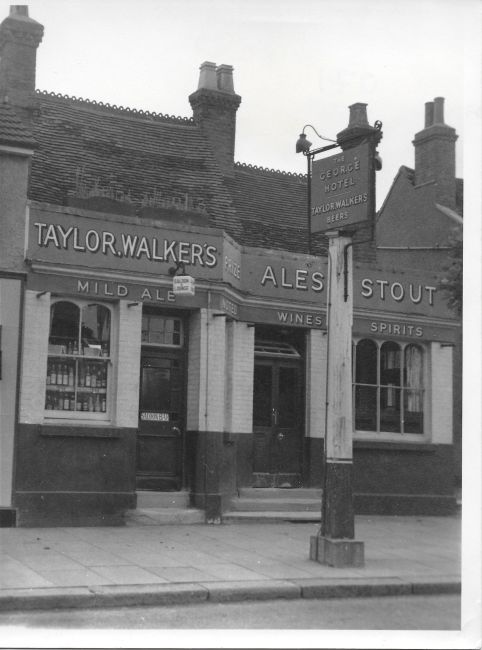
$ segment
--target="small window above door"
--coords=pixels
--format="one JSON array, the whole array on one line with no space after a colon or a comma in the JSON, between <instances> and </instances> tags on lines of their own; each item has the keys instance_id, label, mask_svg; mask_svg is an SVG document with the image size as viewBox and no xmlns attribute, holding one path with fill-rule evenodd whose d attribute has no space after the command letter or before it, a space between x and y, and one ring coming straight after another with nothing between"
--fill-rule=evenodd
<instances>
[{"instance_id":1,"label":"small window above door","mask_svg":"<svg viewBox=\"0 0 482 650\"><path fill-rule=\"evenodd\" d=\"M255 356L279 357L296 359L300 359L301 356L294 346L289 343L281 341L273 341L257 340L255 343Z\"/></svg>"},{"instance_id":2,"label":"small window above door","mask_svg":"<svg viewBox=\"0 0 482 650\"><path fill-rule=\"evenodd\" d=\"M142 317L142 344L163 347L181 347L183 343L183 336L182 319L160 314L148 313L144 313Z\"/></svg>"}]
</instances>

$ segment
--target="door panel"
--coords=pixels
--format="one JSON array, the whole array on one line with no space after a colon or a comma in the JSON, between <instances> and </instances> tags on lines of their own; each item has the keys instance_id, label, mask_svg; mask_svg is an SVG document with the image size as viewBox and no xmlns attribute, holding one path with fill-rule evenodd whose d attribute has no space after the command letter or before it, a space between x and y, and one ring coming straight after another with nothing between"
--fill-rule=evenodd
<instances>
[{"instance_id":1,"label":"door panel","mask_svg":"<svg viewBox=\"0 0 482 650\"><path fill-rule=\"evenodd\" d=\"M278 475L287 474L300 475L301 468L302 435L303 425L302 414L301 363L295 361L263 359L255 361L253 407L254 456L253 469L254 473ZM299 476L294 481L299 483Z\"/></svg>"},{"instance_id":2,"label":"door panel","mask_svg":"<svg viewBox=\"0 0 482 650\"><path fill-rule=\"evenodd\" d=\"M179 351L157 352L143 350L141 357L141 378L139 412L139 424L137 440L137 485L138 489L159 490L179 490L182 484L183 430L183 377L182 356Z\"/></svg>"}]
</instances>

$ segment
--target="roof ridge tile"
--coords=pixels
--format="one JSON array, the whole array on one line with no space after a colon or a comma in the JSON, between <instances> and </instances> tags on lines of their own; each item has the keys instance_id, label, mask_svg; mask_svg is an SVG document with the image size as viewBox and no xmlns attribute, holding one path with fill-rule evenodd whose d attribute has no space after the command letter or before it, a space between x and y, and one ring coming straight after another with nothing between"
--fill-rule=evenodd
<instances>
[{"instance_id":1,"label":"roof ridge tile","mask_svg":"<svg viewBox=\"0 0 482 650\"><path fill-rule=\"evenodd\" d=\"M247 163L235 162L235 168L240 169L246 169L254 171L259 171L267 173L272 174L291 177L295 178L306 179L308 174L299 173L295 172L291 172L265 167L259 166L252 164Z\"/></svg>"},{"instance_id":2,"label":"roof ridge tile","mask_svg":"<svg viewBox=\"0 0 482 650\"><path fill-rule=\"evenodd\" d=\"M190 124L195 124L194 119L190 117L175 116L141 109L126 107L95 100L91 100L86 98L43 90L35 89L35 95L43 97L51 97L57 99L67 100L71 102L76 102L88 105L95 108L99 108L109 110L115 112L119 112L137 117L144 117L153 118L160 121L175 123Z\"/></svg>"}]
</instances>

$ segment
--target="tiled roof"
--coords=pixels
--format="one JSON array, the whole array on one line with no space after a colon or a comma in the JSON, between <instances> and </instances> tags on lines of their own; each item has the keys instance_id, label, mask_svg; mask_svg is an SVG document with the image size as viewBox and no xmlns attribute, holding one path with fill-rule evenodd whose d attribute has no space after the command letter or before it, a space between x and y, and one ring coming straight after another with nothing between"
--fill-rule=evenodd
<instances>
[{"instance_id":1,"label":"tiled roof","mask_svg":"<svg viewBox=\"0 0 482 650\"><path fill-rule=\"evenodd\" d=\"M280 248L288 251L304 253L308 252L307 195L306 175L286 173L244 164L236 163L234 177L226 182L232 194L238 218L242 226L242 243L246 245L270 248Z\"/></svg>"},{"instance_id":2,"label":"tiled roof","mask_svg":"<svg viewBox=\"0 0 482 650\"><path fill-rule=\"evenodd\" d=\"M34 134L40 145L32 163L29 199L65 205L72 196L86 195L93 192L128 196L133 205L141 206L146 199L188 195L190 200L204 202L209 218L209 225L224 229L237 240L240 234L231 200L205 139L191 119L171 117L42 92L36 92L37 110L34 117Z\"/></svg>"},{"instance_id":3,"label":"tiled roof","mask_svg":"<svg viewBox=\"0 0 482 650\"><path fill-rule=\"evenodd\" d=\"M25 128L13 109L7 102L0 102L0 144L5 145L19 147L33 148L36 144L31 133Z\"/></svg>"}]
</instances>

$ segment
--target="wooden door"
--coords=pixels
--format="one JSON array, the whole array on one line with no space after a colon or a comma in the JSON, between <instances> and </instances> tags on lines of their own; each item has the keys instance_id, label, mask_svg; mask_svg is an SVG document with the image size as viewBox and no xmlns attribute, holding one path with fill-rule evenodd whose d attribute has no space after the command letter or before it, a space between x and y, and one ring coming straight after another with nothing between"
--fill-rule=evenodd
<instances>
[{"instance_id":1,"label":"wooden door","mask_svg":"<svg viewBox=\"0 0 482 650\"><path fill-rule=\"evenodd\" d=\"M184 427L184 378L183 357L181 351L150 351L143 348L141 356L140 394L139 407L139 421L137 441L137 474L136 481L138 489L163 491L178 490L182 487Z\"/></svg>"},{"instance_id":2,"label":"wooden door","mask_svg":"<svg viewBox=\"0 0 482 650\"><path fill-rule=\"evenodd\" d=\"M255 473L272 475L272 480L268 480L267 485L282 485L288 483L293 487L299 485L301 478L301 464L303 416L301 373L301 362L292 360L278 360L264 359L255 361L253 407L254 459L253 469Z\"/></svg>"}]
</instances>

